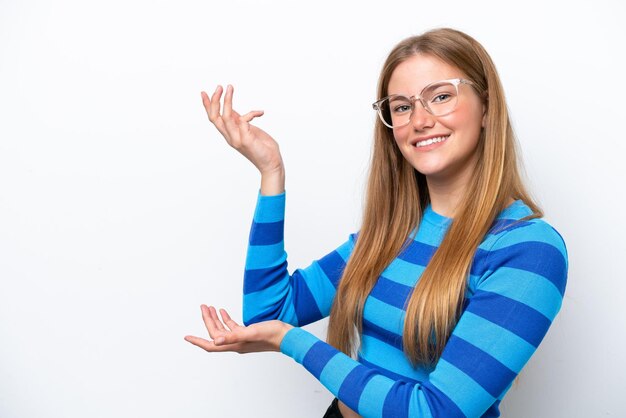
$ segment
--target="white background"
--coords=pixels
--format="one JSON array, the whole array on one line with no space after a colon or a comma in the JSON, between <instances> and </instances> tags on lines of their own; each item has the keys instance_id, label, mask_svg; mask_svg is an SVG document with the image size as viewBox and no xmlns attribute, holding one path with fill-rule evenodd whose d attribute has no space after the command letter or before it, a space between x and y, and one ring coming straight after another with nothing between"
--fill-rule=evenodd
<instances>
[{"instance_id":1,"label":"white background","mask_svg":"<svg viewBox=\"0 0 626 418\"><path fill-rule=\"evenodd\" d=\"M212 92L217 84L235 84L235 107L243 111L260 108L267 113L258 123L278 140L286 162L288 198L286 236L291 268L302 267L340 244L358 227L374 119L371 108L379 69L387 53L397 41L431 28L449 26L468 32L486 46L500 71L531 185L549 220L566 238L570 260L569 280L563 307L551 330L502 405L503 417L626 417L625 383L626 317L622 303L626 289L622 264L626 255L623 203L625 119L624 4L618 1L571 2L403 1L390 2L318 1L313 2L60 0L42 1L0 0L0 418L78 417L321 417L332 396L298 364L278 353L209 355L182 340L185 334L204 334L198 307L203 302L229 308L240 319L243 263L259 178L252 165L227 146L208 122L200 101L200 90ZM324 337L326 322L306 328Z\"/></svg>"}]
</instances>

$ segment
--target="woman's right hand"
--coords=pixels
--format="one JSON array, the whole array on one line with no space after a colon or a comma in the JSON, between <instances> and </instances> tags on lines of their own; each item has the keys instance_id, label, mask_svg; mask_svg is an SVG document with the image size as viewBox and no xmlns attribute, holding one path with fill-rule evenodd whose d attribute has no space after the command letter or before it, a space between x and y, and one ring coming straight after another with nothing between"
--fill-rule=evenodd
<instances>
[{"instance_id":1,"label":"woman's right hand","mask_svg":"<svg viewBox=\"0 0 626 418\"><path fill-rule=\"evenodd\" d=\"M250 124L252 120L263 115L263 111L257 110L241 115L232 108L233 87L228 84L224 97L223 108L221 109L221 98L223 91L222 86L218 86L210 99L206 91L201 93L203 103L209 119L230 145L252 162L263 176L284 177L284 168L278 144L271 136L259 128Z\"/></svg>"}]
</instances>

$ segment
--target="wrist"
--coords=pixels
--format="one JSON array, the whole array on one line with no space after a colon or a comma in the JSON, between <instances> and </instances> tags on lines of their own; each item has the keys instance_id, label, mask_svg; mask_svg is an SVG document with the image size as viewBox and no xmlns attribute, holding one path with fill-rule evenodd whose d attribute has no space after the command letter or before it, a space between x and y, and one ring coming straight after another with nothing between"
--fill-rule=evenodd
<instances>
[{"instance_id":1,"label":"wrist","mask_svg":"<svg viewBox=\"0 0 626 418\"><path fill-rule=\"evenodd\" d=\"M283 193L285 190L285 171L282 165L279 167L274 169L261 172L261 194L266 196L273 195L277 195Z\"/></svg>"},{"instance_id":2,"label":"wrist","mask_svg":"<svg viewBox=\"0 0 626 418\"><path fill-rule=\"evenodd\" d=\"M284 338L289 331L294 328L293 326L287 323L281 322L282 325L281 330L278 335L278 337L276 343L276 350L279 351Z\"/></svg>"}]
</instances>

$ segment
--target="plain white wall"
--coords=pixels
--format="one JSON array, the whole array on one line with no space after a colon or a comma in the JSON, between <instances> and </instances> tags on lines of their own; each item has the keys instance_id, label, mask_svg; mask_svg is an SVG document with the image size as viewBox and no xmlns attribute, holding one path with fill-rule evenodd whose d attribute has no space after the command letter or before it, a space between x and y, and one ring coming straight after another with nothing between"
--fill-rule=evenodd
<instances>
[{"instance_id":1,"label":"plain white wall","mask_svg":"<svg viewBox=\"0 0 626 418\"><path fill-rule=\"evenodd\" d=\"M207 120L198 93L228 82L236 85L236 109L263 108L267 114L257 123L278 139L286 162L288 198L286 236L291 268L306 265L339 244L358 227L364 179L370 150L376 79L386 53L400 39L442 25L467 31L488 49L500 71L525 160L529 181L549 220L566 238L570 259L569 282L562 310L542 345L502 404L503 417L585 417L626 416L625 386L626 314L620 299L626 291L620 262L626 253L622 198L625 169L624 4L618 1L433 2L283 1L32 1L0 0L0 418L78 417L320 417L332 396L298 364L278 353L209 355L183 341L184 334L204 334L199 312L200 302L227 307L240 319L243 262L259 177L249 162L228 147ZM325 321L307 328L323 337Z\"/></svg>"}]
</instances>

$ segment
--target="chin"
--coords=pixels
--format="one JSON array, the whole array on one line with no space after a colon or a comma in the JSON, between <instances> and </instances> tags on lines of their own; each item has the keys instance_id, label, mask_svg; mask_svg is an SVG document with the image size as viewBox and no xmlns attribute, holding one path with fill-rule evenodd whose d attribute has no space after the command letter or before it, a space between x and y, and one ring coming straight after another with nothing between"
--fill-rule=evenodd
<instances>
[{"instance_id":1,"label":"chin","mask_svg":"<svg viewBox=\"0 0 626 418\"><path fill-rule=\"evenodd\" d=\"M414 164L414 168L421 174L428 177L429 176L437 176L438 174L442 174L444 173L444 169L443 167L435 166L415 166Z\"/></svg>"}]
</instances>

